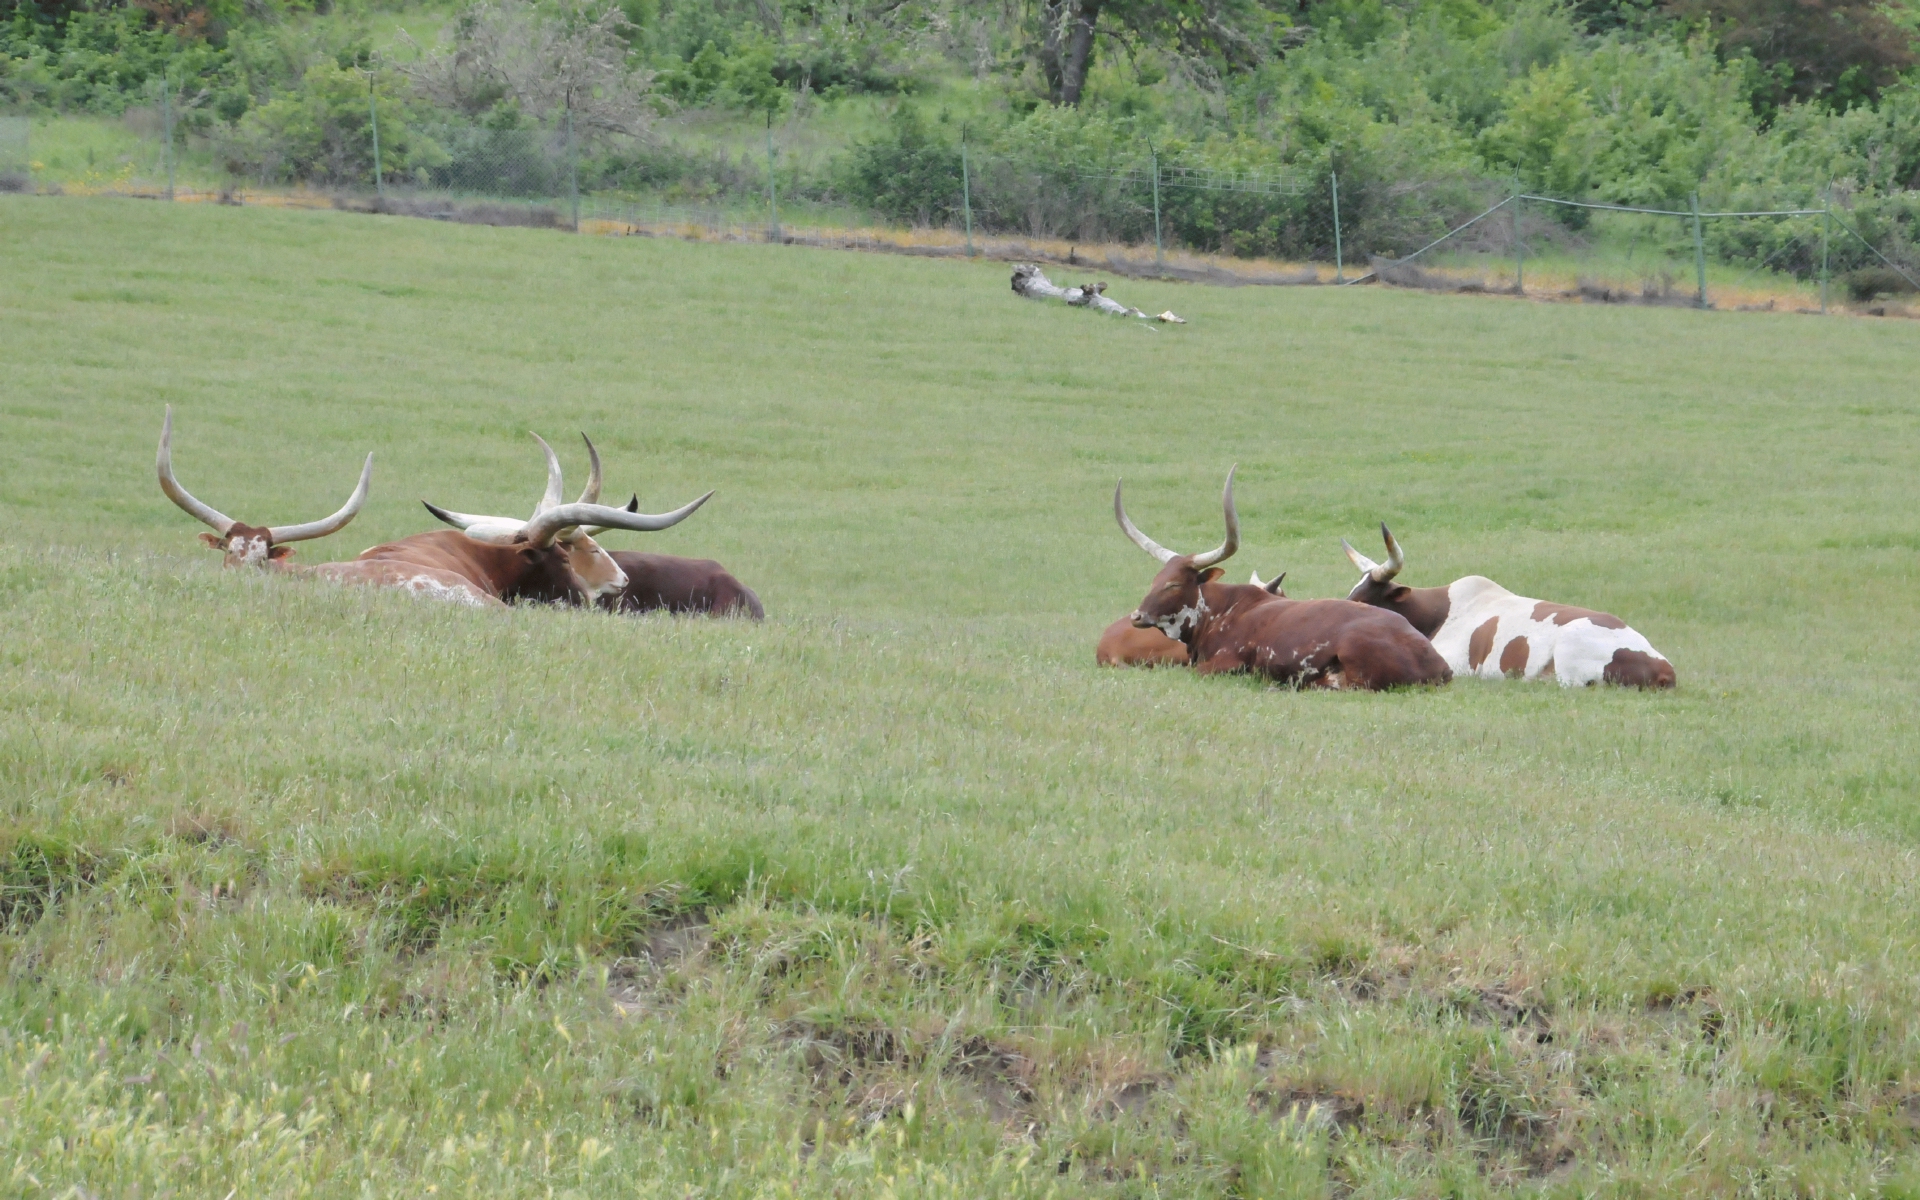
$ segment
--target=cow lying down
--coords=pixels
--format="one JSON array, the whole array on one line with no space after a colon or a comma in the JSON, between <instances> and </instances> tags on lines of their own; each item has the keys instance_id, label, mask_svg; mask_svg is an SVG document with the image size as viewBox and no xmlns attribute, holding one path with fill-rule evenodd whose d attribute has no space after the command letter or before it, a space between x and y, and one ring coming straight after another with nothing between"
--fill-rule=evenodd
<instances>
[{"instance_id":1,"label":"cow lying down","mask_svg":"<svg viewBox=\"0 0 1920 1200\"><path fill-rule=\"evenodd\" d=\"M1114 667L1186 666L1189 662L1187 645L1169 637L1157 628L1136 628L1131 615L1118 618L1104 630L1096 647L1096 665ZM1250 583L1277 596L1286 596L1281 587L1285 572L1264 584L1256 572L1251 575Z\"/></svg>"},{"instance_id":2,"label":"cow lying down","mask_svg":"<svg viewBox=\"0 0 1920 1200\"><path fill-rule=\"evenodd\" d=\"M1227 537L1220 547L1202 554L1181 555L1158 545L1133 525L1124 510L1119 486L1115 494L1115 518L1128 537L1163 565L1130 622L1137 628L1155 628L1188 648L1190 662L1201 674L1249 672L1298 686L1376 690L1412 684L1445 684L1452 674L1431 643L1395 613L1346 600L1291 600L1262 586L1223 584L1218 564L1237 550L1239 530L1230 470L1222 497Z\"/></svg>"},{"instance_id":3,"label":"cow lying down","mask_svg":"<svg viewBox=\"0 0 1920 1200\"><path fill-rule=\"evenodd\" d=\"M1384 523L1381 528L1389 559L1385 564L1374 563L1341 539L1349 559L1364 573L1348 598L1400 614L1433 645L1455 673L1488 678L1555 679L1564 687L1601 683L1646 688L1675 687L1675 671L1645 637L1611 614L1519 596L1483 576L1465 576L1444 587L1413 588L1393 582L1404 565L1404 553Z\"/></svg>"}]
</instances>

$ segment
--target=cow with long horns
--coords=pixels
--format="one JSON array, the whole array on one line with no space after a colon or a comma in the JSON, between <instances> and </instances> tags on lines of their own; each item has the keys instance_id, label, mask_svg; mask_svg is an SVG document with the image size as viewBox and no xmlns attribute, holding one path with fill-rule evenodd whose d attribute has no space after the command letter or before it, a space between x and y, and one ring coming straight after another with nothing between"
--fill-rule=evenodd
<instances>
[{"instance_id":1,"label":"cow with long horns","mask_svg":"<svg viewBox=\"0 0 1920 1200\"><path fill-rule=\"evenodd\" d=\"M739 615L755 620L764 619L764 609L757 595L714 560L618 550L609 550L607 556L628 579L618 591L598 590L597 605L610 612L635 613L662 610L678 614ZM590 456L590 480L580 499L582 503L597 503L602 487L602 469L597 451L583 433ZM540 505L549 507L561 495L557 460L549 453L548 493ZM450 523L495 520L499 518L472 518L435 509L435 514ZM586 533L597 536L604 528L589 528ZM629 512L637 508L637 497L628 503Z\"/></svg>"},{"instance_id":2,"label":"cow with long horns","mask_svg":"<svg viewBox=\"0 0 1920 1200\"><path fill-rule=\"evenodd\" d=\"M1342 539L1347 558L1363 573L1348 599L1398 613L1429 640L1457 674L1490 678L1556 679L1563 687L1600 683L1659 689L1675 687L1674 667L1642 635L1612 614L1518 596L1484 576L1465 576L1444 587L1414 588L1394 582L1406 562L1400 545L1383 522L1381 530L1388 555L1387 563L1375 563Z\"/></svg>"},{"instance_id":3,"label":"cow with long horns","mask_svg":"<svg viewBox=\"0 0 1920 1200\"><path fill-rule=\"evenodd\" d=\"M165 408L156 464L159 485L163 493L180 508L216 531L198 535L205 544L223 552L223 565L230 567L284 567L293 553L291 543L320 538L335 532L349 524L362 508L368 493L373 462L372 452L368 454L356 486L341 509L320 520L281 526L254 526L234 519L194 497L175 478L171 456L171 405Z\"/></svg>"},{"instance_id":4,"label":"cow with long horns","mask_svg":"<svg viewBox=\"0 0 1920 1200\"><path fill-rule=\"evenodd\" d=\"M498 606L500 601L474 588L463 576L430 566L395 562L339 562L310 566L291 564L291 543L319 538L345 527L358 513L368 494L373 456L369 454L354 492L339 511L320 521L288 526L261 527L238 522L194 497L175 478L171 457L171 405L164 416L157 460L157 472L161 490L180 508L212 527L217 533L199 535L209 546L222 550L225 567L248 567L326 579L337 583L395 587L418 594L475 606Z\"/></svg>"},{"instance_id":5,"label":"cow with long horns","mask_svg":"<svg viewBox=\"0 0 1920 1200\"><path fill-rule=\"evenodd\" d=\"M1159 666L1188 665L1189 657L1186 645L1169 637L1157 628L1137 628L1130 615L1116 620L1104 630L1096 646L1096 665L1113 667L1130 666L1151 668ZM1281 587L1285 572L1263 584L1256 571L1251 577L1251 584L1277 596L1286 596Z\"/></svg>"},{"instance_id":6,"label":"cow with long horns","mask_svg":"<svg viewBox=\"0 0 1920 1200\"><path fill-rule=\"evenodd\" d=\"M589 481L578 502L563 503L563 475L553 448L535 434L547 458L548 488L529 519L459 513L423 501L434 516L456 528L414 535L364 551L355 562L382 562L431 568L456 575L482 594L504 602L526 601L587 605L627 587L627 575L593 537L608 529L655 531L671 527L692 514L714 494L710 492L667 514L638 513L636 498L620 509L598 503L603 474L597 451L585 436L591 464Z\"/></svg>"},{"instance_id":7,"label":"cow with long horns","mask_svg":"<svg viewBox=\"0 0 1920 1200\"><path fill-rule=\"evenodd\" d=\"M1129 538L1163 565L1131 621L1138 628L1155 628L1188 646L1191 664L1201 673L1253 672L1291 685L1370 690L1417 684L1445 684L1452 673L1428 641L1394 613L1344 600L1291 600L1264 586L1223 584L1219 564L1238 550L1239 528L1230 469L1222 497L1227 537L1217 549L1184 556L1161 546L1141 532L1127 516L1118 484L1114 500L1115 519Z\"/></svg>"}]
</instances>

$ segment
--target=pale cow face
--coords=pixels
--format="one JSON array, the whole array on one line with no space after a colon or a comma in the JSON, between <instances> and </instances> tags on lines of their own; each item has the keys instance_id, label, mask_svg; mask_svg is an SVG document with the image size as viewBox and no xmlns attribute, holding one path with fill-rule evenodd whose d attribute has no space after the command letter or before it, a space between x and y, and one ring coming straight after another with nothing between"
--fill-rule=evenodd
<instances>
[{"instance_id":1,"label":"pale cow face","mask_svg":"<svg viewBox=\"0 0 1920 1200\"><path fill-rule=\"evenodd\" d=\"M591 602L609 595L616 595L626 588L629 578L613 558L591 536L576 534L558 539L559 548L565 553L568 568L578 580L578 586Z\"/></svg>"},{"instance_id":2,"label":"pale cow face","mask_svg":"<svg viewBox=\"0 0 1920 1200\"><path fill-rule=\"evenodd\" d=\"M270 529L262 527L254 527L235 522L224 535L205 533L199 535L204 544L223 552L223 565L227 567L263 567L289 559L293 552L292 547L275 545Z\"/></svg>"}]
</instances>

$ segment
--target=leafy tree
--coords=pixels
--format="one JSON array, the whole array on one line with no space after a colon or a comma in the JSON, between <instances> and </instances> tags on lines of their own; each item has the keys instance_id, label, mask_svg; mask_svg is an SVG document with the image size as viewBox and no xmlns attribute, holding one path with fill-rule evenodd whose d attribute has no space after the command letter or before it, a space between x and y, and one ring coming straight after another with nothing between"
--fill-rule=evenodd
<instances>
[{"instance_id":1,"label":"leafy tree","mask_svg":"<svg viewBox=\"0 0 1920 1200\"><path fill-rule=\"evenodd\" d=\"M381 158L384 169L395 177L445 160L444 151L414 130L402 80L388 73L369 73L325 61L308 69L297 88L279 93L267 103L245 114L226 147L230 168L241 174L329 186L372 184L373 179L372 106L379 109Z\"/></svg>"},{"instance_id":2,"label":"leafy tree","mask_svg":"<svg viewBox=\"0 0 1920 1200\"><path fill-rule=\"evenodd\" d=\"M1917 61L1911 35L1888 16L1878 0L1669 0L1670 13L1713 32L1729 56L1749 56L1761 69L1754 73L1753 108L1764 117L1771 117L1785 102L1815 100L1838 112L1869 102Z\"/></svg>"},{"instance_id":3,"label":"leafy tree","mask_svg":"<svg viewBox=\"0 0 1920 1200\"><path fill-rule=\"evenodd\" d=\"M936 138L915 106L903 103L894 110L885 136L855 144L847 169L844 187L849 193L887 218L925 225L946 222L959 210L960 149Z\"/></svg>"},{"instance_id":4,"label":"leafy tree","mask_svg":"<svg viewBox=\"0 0 1920 1200\"><path fill-rule=\"evenodd\" d=\"M1123 46L1150 46L1175 56L1193 73L1214 77L1234 69L1254 66L1271 52L1277 36L1291 24L1285 16L1262 6L1259 0L1039 0L1036 14L1039 38L1036 54L1049 99L1068 106L1080 104L1098 39L1103 37Z\"/></svg>"},{"instance_id":5,"label":"leafy tree","mask_svg":"<svg viewBox=\"0 0 1920 1200\"><path fill-rule=\"evenodd\" d=\"M450 46L405 69L423 95L437 104L476 116L505 105L540 122L556 121L564 112L581 134L638 134L649 125L653 114L647 100L653 73L633 66L628 57L629 20L618 4L571 0L555 8L538 8L527 0L480 0L459 15Z\"/></svg>"}]
</instances>

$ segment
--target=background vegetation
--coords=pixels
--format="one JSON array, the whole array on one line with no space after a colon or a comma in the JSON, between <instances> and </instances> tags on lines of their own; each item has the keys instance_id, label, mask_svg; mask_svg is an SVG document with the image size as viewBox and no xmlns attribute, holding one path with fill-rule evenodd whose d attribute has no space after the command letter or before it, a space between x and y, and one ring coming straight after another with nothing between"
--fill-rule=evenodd
<instances>
[{"instance_id":1,"label":"background vegetation","mask_svg":"<svg viewBox=\"0 0 1920 1200\"><path fill-rule=\"evenodd\" d=\"M1916 907L1916 455L1909 324L1524 304L1367 290L1128 288L1193 322L1161 332L1010 298L1001 267L786 249L595 239L344 214L1 197L0 411L0 1171L11 1194L884 1196L1904 1195L1920 1185L1920 907ZM1391 520L1422 583L1482 570L1525 592L1621 612L1677 662L1682 685L1669 696L1466 683L1430 695L1322 695L1090 665L1099 628L1140 599L1152 565L1111 526L1114 477L1153 536L1182 547L1218 537L1218 479L1238 460L1248 569L1287 570L1296 595L1339 595L1352 581L1335 541ZM718 486L700 517L644 545L721 558L766 598L767 624L622 619L553 610L476 613L221 569L152 483L153 437L171 401L182 480L248 520L301 520L336 506L365 450L378 453L372 502L346 534L301 549L309 561L428 527L416 499L519 512L541 486L529 430L593 433L617 487L660 505Z\"/></svg>"},{"instance_id":2,"label":"background vegetation","mask_svg":"<svg viewBox=\"0 0 1920 1200\"><path fill-rule=\"evenodd\" d=\"M903 0L620 0L486 0L469 8L354 0L8 0L0 35L0 94L40 112L113 114L153 104L165 78L187 112L185 137L239 177L362 187L372 179L372 96L391 180L444 183L475 157L520 154L498 139L580 118L586 188L684 202L750 202L766 190L765 130L778 132L780 190L792 200L854 207L891 221L943 223L955 217L960 141L969 142L978 174L974 202L983 225L1086 240L1142 240L1152 235L1147 190L1110 177L1161 166L1304 180L1297 195L1184 190L1169 196L1165 235L1197 249L1297 257L1332 257L1327 170L1341 172L1345 229L1355 253L1404 251L1513 187L1627 204L1680 205L1696 191L1708 208L1806 207L1831 188L1875 242L1900 258L1919 218L1907 192L1920 180L1920 94L1914 79L1914 12L1904 0L1579 0ZM1773 254L1727 243L1724 256Z\"/></svg>"}]
</instances>

